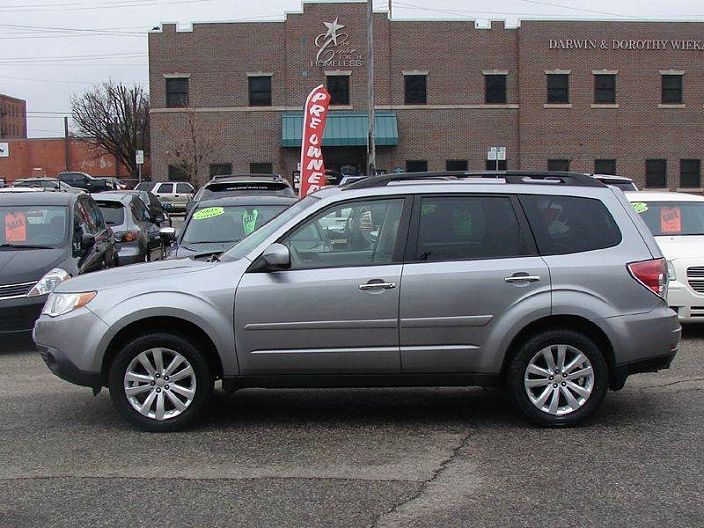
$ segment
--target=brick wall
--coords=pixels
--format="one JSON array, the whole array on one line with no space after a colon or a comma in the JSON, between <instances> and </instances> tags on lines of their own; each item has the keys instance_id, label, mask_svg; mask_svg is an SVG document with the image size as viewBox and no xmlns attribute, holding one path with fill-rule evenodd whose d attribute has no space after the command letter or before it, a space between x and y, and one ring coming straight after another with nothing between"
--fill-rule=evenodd
<instances>
[{"instance_id":1,"label":"brick wall","mask_svg":"<svg viewBox=\"0 0 704 528\"><path fill-rule=\"evenodd\" d=\"M27 138L26 110L26 101L1 94L0 95L0 139L8 139Z\"/></svg>"}]
</instances>

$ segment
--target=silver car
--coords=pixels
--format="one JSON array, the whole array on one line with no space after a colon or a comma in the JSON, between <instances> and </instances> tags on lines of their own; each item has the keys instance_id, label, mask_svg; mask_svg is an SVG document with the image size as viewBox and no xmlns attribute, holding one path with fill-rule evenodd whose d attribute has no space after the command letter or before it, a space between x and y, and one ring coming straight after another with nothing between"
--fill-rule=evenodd
<instances>
[{"instance_id":1,"label":"silver car","mask_svg":"<svg viewBox=\"0 0 704 528\"><path fill-rule=\"evenodd\" d=\"M609 388L619 390L630 374L667 368L679 347L680 329L676 314L666 306L667 266L651 234L621 193L587 176L573 173L507 173L497 178L495 173L396 174L370 177L347 186L326 188L298 202L218 258L196 258L146 264L77 277L60 284L48 300L33 332L37 347L51 371L66 380L95 389L108 386L114 404L127 420L145 431L171 431L185 427L201 414L218 379L226 392L248 387L504 386L519 409L531 420L549 426L574 425L595 413Z\"/></svg>"}]
</instances>

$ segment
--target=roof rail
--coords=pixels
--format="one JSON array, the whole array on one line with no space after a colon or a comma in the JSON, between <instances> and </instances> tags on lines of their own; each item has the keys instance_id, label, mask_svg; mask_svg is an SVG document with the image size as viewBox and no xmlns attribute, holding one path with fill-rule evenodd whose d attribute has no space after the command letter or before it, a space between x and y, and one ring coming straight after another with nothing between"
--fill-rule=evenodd
<instances>
[{"instance_id":1,"label":"roof rail","mask_svg":"<svg viewBox=\"0 0 704 528\"><path fill-rule=\"evenodd\" d=\"M241 177L242 178L254 178L259 177L270 178L277 181L283 181L283 177L281 175L273 173L274 174L254 173L242 173L239 174L215 175L211 177L211 181L215 180Z\"/></svg>"},{"instance_id":2,"label":"roof rail","mask_svg":"<svg viewBox=\"0 0 704 528\"><path fill-rule=\"evenodd\" d=\"M342 189L357 189L379 187L385 186L392 182L397 182L428 179L451 180L471 178L503 179L506 183L515 184L532 184L563 185L590 187L605 187L605 185L592 177L581 173L548 171L537 172L523 171L449 171L447 172L428 172L387 174L368 177L345 185Z\"/></svg>"}]
</instances>

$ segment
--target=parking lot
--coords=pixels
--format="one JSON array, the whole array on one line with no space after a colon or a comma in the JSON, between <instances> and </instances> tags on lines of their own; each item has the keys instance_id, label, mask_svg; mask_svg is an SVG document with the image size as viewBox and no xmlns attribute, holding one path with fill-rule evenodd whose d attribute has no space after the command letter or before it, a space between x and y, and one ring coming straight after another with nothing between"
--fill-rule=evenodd
<instances>
[{"instance_id":1,"label":"parking lot","mask_svg":"<svg viewBox=\"0 0 704 528\"><path fill-rule=\"evenodd\" d=\"M633 377L622 392L609 394L595 421L586 426L562 430L546 430L529 426L512 410L502 392L480 389L247 390L228 396L218 392L205 423L189 432L161 435L136 432L118 416L105 390L94 399L89 390L66 383L51 375L35 352L3 350L0 356L0 526L231 526L412 527L467 526L701 526L704 522L704 485L701 478L704 426L701 398L704 385L704 330L688 329L672 370Z\"/></svg>"}]
</instances>

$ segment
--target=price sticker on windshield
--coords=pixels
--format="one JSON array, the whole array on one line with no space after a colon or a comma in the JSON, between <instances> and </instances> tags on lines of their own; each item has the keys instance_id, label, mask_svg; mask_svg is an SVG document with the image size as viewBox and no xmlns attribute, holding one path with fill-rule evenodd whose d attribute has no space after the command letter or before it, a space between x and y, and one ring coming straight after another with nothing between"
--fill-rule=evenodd
<instances>
[{"instance_id":1,"label":"price sticker on windshield","mask_svg":"<svg viewBox=\"0 0 704 528\"><path fill-rule=\"evenodd\" d=\"M678 234L682 232L681 221L681 209L678 207L662 207L660 211L660 216L661 232L665 234Z\"/></svg>"},{"instance_id":2,"label":"price sticker on windshield","mask_svg":"<svg viewBox=\"0 0 704 528\"><path fill-rule=\"evenodd\" d=\"M203 220L219 216L224 214L224 207L210 207L208 208L204 208L198 211L193 214L193 220Z\"/></svg>"},{"instance_id":3,"label":"price sticker on windshield","mask_svg":"<svg viewBox=\"0 0 704 528\"><path fill-rule=\"evenodd\" d=\"M5 217L5 240L8 242L26 242L26 217L24 213L19 212L17 213L8 213Z\"/></svg>"}]
</instances>

